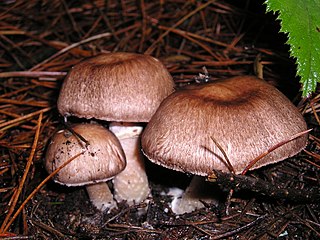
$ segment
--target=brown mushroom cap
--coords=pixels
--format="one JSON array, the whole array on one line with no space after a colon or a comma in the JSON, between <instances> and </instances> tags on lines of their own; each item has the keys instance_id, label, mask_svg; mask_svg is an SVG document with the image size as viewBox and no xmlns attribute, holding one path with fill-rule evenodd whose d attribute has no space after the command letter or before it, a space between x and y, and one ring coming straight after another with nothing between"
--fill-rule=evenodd
<instances>
[{"instance_id":1,"label":"brown mushroom cap","mask_svg":"<svg viewBox=\"0 0 320 240\"><path fill-rule=\"evenodd\" d=\"M83 61L73 67L64 81L57 104L60 113L64 116L68 116L72 115L84 118L93 118L110 121L135 122L148 122L163 99L174 91L174 84L171 75L160 61L150 56L139 54L119 52L116 53L102 54Z\"/></svg>"},{"instance_id":2,"label":"brown mushroom cap","mask_svg":"<svg viewBox=\"0 0 320 240\"><path fill-rule=\"evenodd\" d=\"M236 173L242 172L249 162L273 146L307 129L306 123L298 110L285 96L272 86L257 78L248 76L242 76L214 82L209 84L195 86L185 90L177 91L164 100L142 134L142 147L145 154L152 162L176 170L201 175L209 175L212 169L229 171L222 153L214 142L212 138L220 145L227 155ZM306 134L280 147L260 160L252 169L258 168L279 161L296 154L304 148L307 142L307 134Z\"/></svg>"},{"instance_id":3,"label":"brown mushroom cap","mask_svg":"<svg viewBox=\"0 0 320 240\"><path fill-rule=\"evenodd\" d=\"M115 135L102 126L95 124L78 124L73 127L73 130L85 138L90 144L86 147L84 143L75 136L71 134L68 130L60 130L54 135L47 149L45 166L47 171L51 173L69 159L84 150L86 152L61 169L54 178L54 181L69 186L78 186L105 181L112 178L123 170L126 165L125 155L119 142Z\"/></svg>"}]
</instances>

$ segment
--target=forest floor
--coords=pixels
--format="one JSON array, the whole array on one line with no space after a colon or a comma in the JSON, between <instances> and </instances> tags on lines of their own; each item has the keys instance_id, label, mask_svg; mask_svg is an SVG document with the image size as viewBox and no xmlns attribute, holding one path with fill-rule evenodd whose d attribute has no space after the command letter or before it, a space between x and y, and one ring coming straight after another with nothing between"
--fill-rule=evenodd
<instances>
[{"instance_id":1,"label":"forest floor","mask_svg":"<svg viewBox=\"0 0 320 240\"><path fill-rule=\"evenodd\" d=\"M5 0L0 3L0 195L0 238L9 239L200 239L320 239L320 206L319 197L320 159L319 120L318 116L319 98L318 91L308 99L301 98L294 60L290 57L285 35L278 33L280 27L275 15L265 13L264 1L226 1L222 0L200 1L134 1L130 0L114 1L94 0L90 1L42 0ZM205 208L186 214L177 216L169 209L172 198L168 193L173 188L186 188L192 176L162 168L146 161L146 168L152 191L152 197L148 204L129 206L124 202L109 213L100 212L92 206L83 187L66 187L58 185L48 178L43 163L46 147L55 130L63 127L56 106L60 86L71 67L85 58L104 52L123 51L149 54L161 59L172 75L178 88L193 83L206 66L211 81L234 76L263 74L263 78L288 96L303 114L311 131L307 147L298 155L274 165L251 171L246 175L265 181L279 189L285 189L297 192L298 198L273 197L256 189L251 190L234 188L234 193L228 198L230 190L223 186L213 187L220 199L218 205L206 204Z\"/></svg>"}]
</instances>

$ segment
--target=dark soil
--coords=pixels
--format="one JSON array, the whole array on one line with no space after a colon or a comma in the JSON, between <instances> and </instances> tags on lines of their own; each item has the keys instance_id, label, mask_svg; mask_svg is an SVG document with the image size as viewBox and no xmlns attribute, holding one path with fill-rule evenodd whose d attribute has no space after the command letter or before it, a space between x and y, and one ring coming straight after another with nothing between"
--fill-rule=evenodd
<instances>
[{"instance_id":1,"label":"dark soil","mask_svg":"<svg viewBox=\"0 0 320 240\"><path fill-rule=\"evenodd\" d=\"M214 1L205 9L185 20L181 24L159 39L166 30L207 1L71 1L60 0L44 1L33 0L0 2L0 72L23 71L22 75L3 76L0 81L0 199L0 226L6 221L14 195L25 172L35 134L39 113L16 124L9 121L51 106L44 112L38 142L29 172L19 197L14 206L14 213L28 196L47 176L43 163L45 149L49 139L56 130L63 127L55 106L60 86L67 71L83 58L110 51L146 52L161 59L172 74L178 87L194 82L197 75L203 72L202 66L206 66L211 80L239 75L254 75L253 64L259 55L264 66L264 78L283 92L298 106L312 130L306 150L294 157L277 164L251 172L247 175L278 188L297 192L302 198L275 197L258 189L239 188L237 184L232 185L234 192L229 199L230 188L211 182L212 193L219 198L219 205L207 204L205 208L177 217L170 209L171 196L167 195L169 188L176 187L184 189L188 184L192 176L165 169L145 160L152 191L149 203L128 207L125 202L119 204L119 208L107 213L99 212L91 204L83 187L68 188L49 181L37 192L6 231L0 231L0 238L9 239L158 239L166 240L179 239L320 239L320 203L319 198L320 156L319 124L314 106L318 105L317 93L309 99L301 99L294 61L289 56L285 34L279 34L279 23L272 14L265 14L264 1ZM173 30L186 31L198 35L190 37ZM41 71L40 76L28 77L27 73ZM112 37L106 38L99 35L111 31ZM92 36L98 36L95 40L80 42ZM151 45L159 40L158 46L150 50ZM75 43L79 44L68 50L64 49ZM55 74L49 77L43 71ZM62 50L66 50L55 56L51 56ZM215 43L203 38L219 41Z\"/></svg>"}]
</instances>

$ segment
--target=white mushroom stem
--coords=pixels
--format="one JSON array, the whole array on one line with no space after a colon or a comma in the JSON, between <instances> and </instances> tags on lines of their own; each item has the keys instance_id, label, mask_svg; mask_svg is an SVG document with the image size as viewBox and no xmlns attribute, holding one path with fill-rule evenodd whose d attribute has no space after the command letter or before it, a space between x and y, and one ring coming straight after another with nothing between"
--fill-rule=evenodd
<instances>
[{"instance_id":1,"label":"white mushroom stem","mask_svg":"<svg viewBox=\"0 0 320 240\"><path fill-rule=\"evenodd\" d=\"M110 210L116 207L117 207L115 200L113 199L113 195L110 190L106 182L102 182L100 183L86 185L86 189L89 196L90 200L95 207L99 210L103 211L108 210Z\"/></svg>"},{"instance_id":2,"label":"white mushroom stem","mask_svg":"<svg viewBox=\"0 0 320 240\"><path fill-rule=\"evenodd\" d=\"M204 206L203 202L217 203L217 201L214 197L213 190L212 186L208 185L205 181L204 177L196 176L194 176L191 181L189 185L181 197L175 197L171 203L171 208L174 213L178 215L186 213L189 213L197 209L203 208Z\"/></svg>"},{"instance_id":3,"label":"white mushroom stem","mask_svg":"<svg viewBox=\"0 0 320 240\"><path fill-rule=\"evenodd\" d=\"M115 122L110 124L109 129L111 131L117 136L121 144L123 149L126 156L127 163L126 168L113 179L114 189L114 195L115 199L119 202L124 200L130 205L137 204L142 202L149 196L150 192L147 175L146 174L144 164L144 160L141 152L140 141L140 135L143 129L142 126L125 123L119 123Z\"/></svg>"}]
</instances>

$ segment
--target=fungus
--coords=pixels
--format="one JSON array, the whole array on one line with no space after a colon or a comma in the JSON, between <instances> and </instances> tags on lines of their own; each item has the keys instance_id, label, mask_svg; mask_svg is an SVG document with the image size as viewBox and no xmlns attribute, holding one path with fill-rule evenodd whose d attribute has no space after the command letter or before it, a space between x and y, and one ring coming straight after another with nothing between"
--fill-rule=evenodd
<instances>
[{"instance_id":1,"label":"fungus","mask_svg":"<svg viewBox=\"0 0 320 240\"><path fill-rule=\"evenodd\" d=\"M117 52L119 53L102 54L84 61L74 66L64 81L58 100L58 110L64 117L75 116L82 118L93 118L108 121L110 122L110 130L114 132L119 139L127 157L127 166L125 170L114 178L115 197L118 201L125 200L130 204L139 203L146 199L150 193L147 176L145 172L143 159L140 150L140 134L143 128L141 123L148 122L163 99L174 91L174 84L171 75L160 61L150 56L140 54Z\"/></svg>"},{"instance_id":2,"label":"fungus","mask_svg":"<svg viewBox=\"0 0 320 240\"><path fill-rule=\"evenodd\" d=\"M73 156L82 151L85 152L60 170L54 177L55 182L68 186L81 186L85 185L90 199L93 205L98 209L102 211L116 207L112 194L108 186L105 182L111 179L122 171L126 165L125 156L119 141L114 134L102 126L95 124L79 124L72 127L72 129L83 137L88 141L89 145L87 145L76 136L72 134L67 130L60 130L53 136L46 153L45 162L46 170L51 173Z\"/></svg>"},{"instance_id":3,"label":"fungus","mask_svg":"<svg viewBox=\"0 0 320 240\"><path fill-rule=\"evenodd\" d=\"M248 76L242 76L223 80L218 80L211 83L188 87L172 94L163 101L143 132L141 141L143 152L152 162L171 169L200 176L208 176L212 169L219 170L226 172L233 171L237 174L241 173L251 160L265 152L271 147L307 129L306 123L297 108L280 92L276 88L257 78ZM300 152L305 146L307 142L307 133L278 148L261 159L251 168L254 169L283 160ZM198 181L194 179L182 198L174 201L173 211L179 214L192 211L204 205L197 199L190 198ZM223 149L231 163L232 169L227 162L221 148Z\"/></svg>"}]
</instances>

